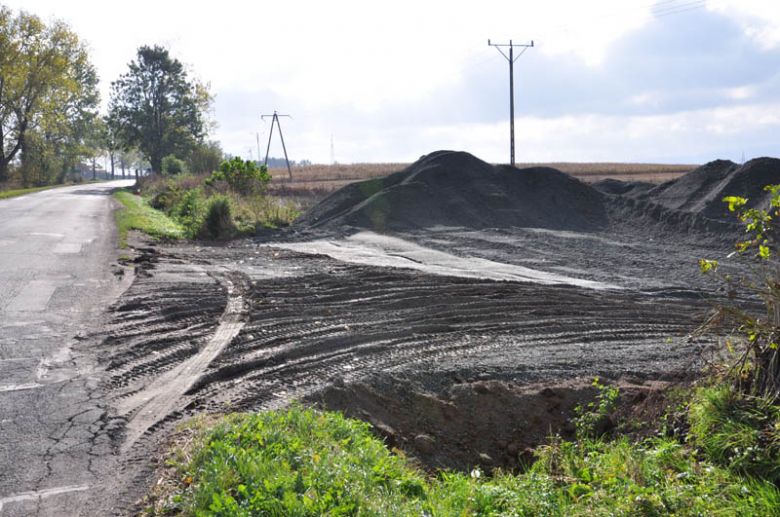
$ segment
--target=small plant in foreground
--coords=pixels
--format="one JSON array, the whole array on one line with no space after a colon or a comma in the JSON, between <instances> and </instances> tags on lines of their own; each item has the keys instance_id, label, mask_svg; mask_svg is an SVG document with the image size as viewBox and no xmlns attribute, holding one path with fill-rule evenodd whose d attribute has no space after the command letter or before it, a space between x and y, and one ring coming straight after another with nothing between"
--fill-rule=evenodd
<instances>
[{"instance_id":1,"label":"small plant in foreground","mask_svg":"<svg viewBox=\"0 0 780 517\"><path fill-rule=\"evenodd\" d=\"M709 325L719 324L724 321L732 322L744 339L746 346L731 370L731 379L736 388L745 393L764 397L770 402L776 402L780 397L780 266L777 248L780 236L780 226L772 216L780 217L780 185L770 185L764 188L771 193L769 211L747 207L747 199L733 196L722 199L737 216L738 220L744 224L748 238L735 244L738 254L749 252L754 265L752 276L734 279L729 275L723 276L728 299L726 303L719 305ZM741 289L758 296L767 308L765 317L756 316L737 306L735 299ZM702 274L718 273L718 261L704 259L699 262ZM727 346L732 350L731 344L727 341Z\"/></svg>"},{"instance_id":2,"label":"small plant in foreground","mask_svg":"<svg viewBox=\"0 0 780 517\"><path fill-rule=\"evenodd\" d=\"M595 401L591 402L584 406L580 405L576 406L574 410L577 415L574 419L574 423L577 431L577 436L580 438L603 434L605 429L610 422L609 417L616 409L617 400L619 396L619 388L601 384L600 379L595 377L591 385L599 390Z\"/></svg>"}]
</instances>

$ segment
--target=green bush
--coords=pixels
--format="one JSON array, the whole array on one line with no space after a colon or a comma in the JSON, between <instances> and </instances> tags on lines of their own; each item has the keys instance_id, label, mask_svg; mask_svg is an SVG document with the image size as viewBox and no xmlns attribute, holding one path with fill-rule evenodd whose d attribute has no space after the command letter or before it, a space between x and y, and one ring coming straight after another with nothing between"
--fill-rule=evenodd
<instances>
[{"instance_id":1,"label":"green bush","mask_svg":"<svg viewBox=\"0 0 780 517\"><path fill-rule=\"evenodd\" d=\"M780 185L769 185L764 188L770 193L770 210L748 208L746 198L730 196L723 199L745 227L748 238L735 244L738 253L749 258L752 263L752 274L733 277L727 274L722 277L723 286L721 290L727 294L727 300L716 307L716 313L704 328L721 326L724 321L734 325L744 345L737 360L730 370L730 381L735 388L743 393L765 397L768 402L776 403L780 398L780 259L778 248L780 239ZM761 299L766 309L765 315L756 316L738 305L740 291ZM700 266L702 274L718 274L718 262L714 260L700 260ZM727 339L728 351L733 353L735 349Z\"/></svg>"},{"instance_id":2,"label":"green bush","mask_svg":"<svg viewBox=\"0 0 780 517\"><path fill-rule=\"evenodd\" d=\"M167 156L162 159L162 173L171 175L178 174L184 172L184 162L176 157L176 156L172 154Z\"/></svg>"},{"instance_id":3,"label":"green bush","mask_svg":"<svg viewBox=\"0 0 780 517\"><path fill-rule=\"evenodd\" d=\"M184 227L188 238L195 238L200 230L205 216L206 209L205 202L202 195L201 190L196 188L188 190L181 198L181 201L173 208L173 214Z\"/></svg>"},{"instance_id":4,"label":"green bush","mask_svg":"<svg viewBox=\"0 0 780 517\"><path fill-rule=\"evenodd\" d=\"M165 212L166 214L170 214L175 207L179 204L184 193L180 187L172 179L167 179L160 188L156 189L153 195L149 201L151 207Z\"/></svg>"},{"instance_id":5,"label":"green bush","mask_svg":"<svg viewBox=\"0 0 780 517\"><path fill-rule=\"evenodd\" d=\"M265 165L259 167L252 161L245 161L239 157L234 157L230 161L226 161L221 164L218 171L214 172L211 177L206 180L206 186L214 186L218 182L226 182L231 190L243 195L256 194L262 194L265 190L266 186L272 177L269 173Z\"/></svg>"},{"instance_id":6,"label":"green bush","mask_svg":"<svg viewBox=\"0 0 780 517\"><path fill-rule=\"evenodd\" d=\"M219 239L232 237L236 232L236 227L233 220L231 199L228 196L220 194L214 194L208 201L204 220L200 230L201 236Z\"/></svg>"}]
</instances>

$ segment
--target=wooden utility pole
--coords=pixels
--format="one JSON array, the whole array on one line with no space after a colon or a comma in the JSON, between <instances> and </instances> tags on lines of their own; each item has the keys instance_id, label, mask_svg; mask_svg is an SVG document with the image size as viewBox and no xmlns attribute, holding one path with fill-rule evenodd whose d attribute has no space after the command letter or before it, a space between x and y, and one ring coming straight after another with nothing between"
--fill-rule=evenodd
<instances>
[{"instance_id":1,"label":"wooden utility pole","mask_svg":"<svg viewBox=\"0 0 780 517\"><path fill-rule=\"evenodd\" d=\"M534 46L533 40L528 44L513 45L512 39L508 44L492 44L490 40L488 40L488 45L495 47L508 60L509 66L510 90L510 160L511 165L515 166L515 147L514 124L514 105L513 82L513 66L515 61L529 48ZM515 46L524 48L516 58L513 55L513 49ZM502 51L500 47L509 47L509 54L508 56Z\"/></svg>"},{"instance_id":2,"label":"wooden utility pole","mask_svg":"<svg viewBox=\"0 0 780 517\"><path fill-rule=\"evenodd\" d=\"M273 115L262 115L261 118L263 121L267 117L272 117L271 128L269 134L269 138L265 160L265 166L267 163L270 147L271 139L273 132L273 128L275 122L278 126L281 140L287 165L289 177L290 181L292 181L292 177L290 165L283 138L281 126L279 121L279 117L284 117L293 118L289 115L278 115L276 111L274 111Z\"/></svg>"}]
</instances>

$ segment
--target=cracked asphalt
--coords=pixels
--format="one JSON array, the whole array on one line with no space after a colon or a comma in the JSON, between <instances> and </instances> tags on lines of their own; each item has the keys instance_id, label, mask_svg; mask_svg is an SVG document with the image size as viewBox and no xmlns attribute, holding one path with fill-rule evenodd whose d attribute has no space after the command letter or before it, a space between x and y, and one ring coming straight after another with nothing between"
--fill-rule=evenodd
<instances>
[{"instance_id":1,"label":"cracked asphalt","mask_svg":"<svg viewBox=\"0 0 780 517\"><path fill-rule=\"evenodd\" d=\"M103 322L104 310L127 286L129 278L111 264L116 261L116 229L113 217L114 202L109 194L113 188L130 185L129 181L60 188L0 201L0 466L0 516L57 515L100 515L109 512L113 496L106 488L115 455L112 433L116 426L103 402L100 380L94 370L95 361L87 345L93 332Z\"/></svg>"}]
</instances>

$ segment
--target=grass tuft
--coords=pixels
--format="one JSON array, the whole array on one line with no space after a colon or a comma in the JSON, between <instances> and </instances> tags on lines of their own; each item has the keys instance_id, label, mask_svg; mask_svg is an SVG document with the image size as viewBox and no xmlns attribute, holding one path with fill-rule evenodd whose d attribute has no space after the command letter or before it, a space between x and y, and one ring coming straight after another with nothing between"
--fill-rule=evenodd
<instances>
[{"instance_id":1,"label":"grass tuft","mask_svg":"<svg viewBox=\"0 0 780 517\"><path fill-rule=\"evenodd\" d=\"M119 232L119 248L126 248L128 231L132 229L141 231L158 239L180 239L185 237L185 229L178 223L163 213L150 207L142 198L125 189L121 189L112 194L127 208L116 211L116 219Z\"/></svg>"}]
</instances>

